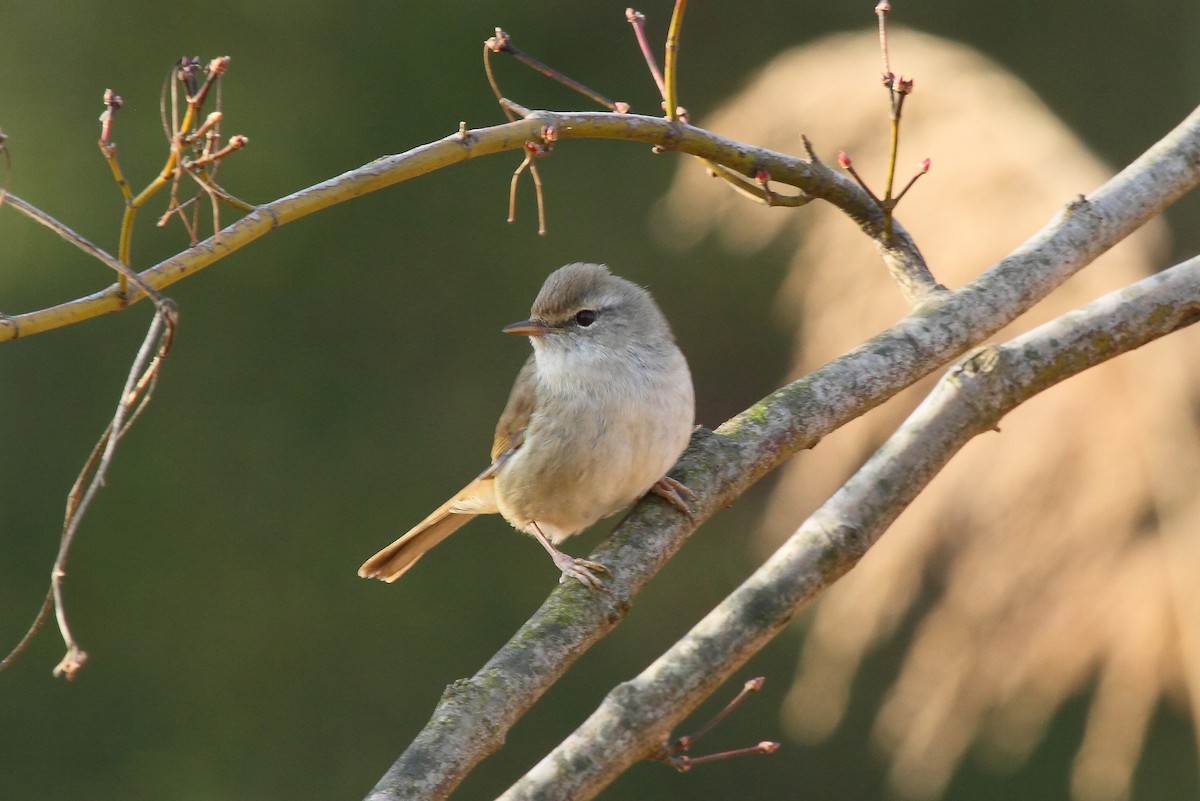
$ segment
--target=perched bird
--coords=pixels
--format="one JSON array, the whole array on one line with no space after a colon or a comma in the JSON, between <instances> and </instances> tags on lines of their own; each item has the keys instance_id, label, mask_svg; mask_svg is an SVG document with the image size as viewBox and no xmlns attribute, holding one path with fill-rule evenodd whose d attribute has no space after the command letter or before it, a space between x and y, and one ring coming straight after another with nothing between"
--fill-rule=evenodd
<instances>
[{"instance_id":1,"label":"perched bird","mask_svg":"<svg viewBox=\"0 0 1200 801\"><path fill-rule=\"evenodd\" d=\"M496 429L489 468L413 528L361 565L359 576L394 582L425 553L478 514L499 513L513 526L533 536L548 551L561 572L560 583L572 578L593 589L603 586L596 573L609 571L601 564L562 553L555 545L653 490L687 514L682 494L691 494L685 486L665 475L688 444L694 417L694 391L688 366L660 309L646 290L609 272L604 265L576 263L559 268L547 278L533 304L530 318L502 328L505 333L529 336L534 351L518 375Z\"/></svg>"}]
</instances>

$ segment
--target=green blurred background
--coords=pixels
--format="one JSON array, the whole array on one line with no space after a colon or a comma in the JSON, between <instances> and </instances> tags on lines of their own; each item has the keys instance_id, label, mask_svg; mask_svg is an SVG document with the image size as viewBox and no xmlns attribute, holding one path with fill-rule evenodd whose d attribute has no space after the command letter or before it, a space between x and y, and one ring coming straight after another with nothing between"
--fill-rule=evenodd
<instances>
[{"instance_id":1,"label":"green blurred background","mask_svg":"<svg viewBox=\"0 0 1200 801\"><path fill-rule=\"evenodd\" d=\"M67 596L75 633L93 657L73 684L49 676L63 649L51 623L0 681L0 799L360 798L424 723L445 684L475 671L541 602L556 578L540 549L496 519L475 522L393 587L356 578L356 565L471 477L485 462L493 423L528 345L497 334L501 325L522 318L544 275L567 260L601 261L655 291L694 367L701 423L713 426L774 388L787 363L787 337L768 310L786 263L782 255L744 259L704 249L682 256L662 251L647 230L648 211L676 169L677 157L618 142L566 142L543 164L551 235L538 238L531 185L522 184L516 225L504 223L514 153L471 162L325 211L275 232L167 292L181 307L181 330L153 404L126 440L72 552ZM179 55L233 56L224 90L225 134L248 134L252 146L221 169L221 184L248 201L263 202L457 129L503 121L482 75L480 44L500 24L523 49L646 114L658 105L620 4L219 2L194 5L128 1L10 4L0 12L0 123L14 161L10 189L114 252L122 203L95 145L104 88L125 96L114 137L128 178L142 186L163 163L157 101L163 75ZM1018 73L1111 165L1127 163L1189 113L1200 93L1200 6L1179 0L1102 7L1086 1L984 5L928 0L896 4L895 21L970 42ZM0 347L0 651L19 639L41 600L57 544L65 493L107 420L152 310L147 305ZM755 567L744 541L766 489L761 487L705 526L639 600L623 626L584 657L459 789L462 799L492 798L570 731L615 683L639 671ZM610 798L879 798L884 768L865 743L874 706L901 653L899 644L870 662L848 721L819 749L787 742L776 756L746 758L680 775L656 763L636 766L607 793ZM680 85L684 104L699 118L776 52L831 31L874 26L872 3L748 1L692 5L685 28ZM108 286L108 271L9 210L0 208L0 312L26 312ZM1069 706L1027 767L999 778L967 762L949 790L955 798L1063 798L1086 703ZM714 749L781 737L775 710L791 676L802 625L783 635L738 676L768 675L766 690L712 735ZM1195 749L1189 724L1165 709L1158 717L1134 791L1137 799L1197 798ZM498 67L503 90L529 107L586 108L585 102L504 58ZM156 229L154 203L136 228L133 260L143 268L187 245L180 228ZM1179 257L1200 249L1195 198L1170 213ZM653 40L662 40L671 3L644 6ZM573 542L572 553L587 553L607 524Z\"/></svg>"}]
</instances>

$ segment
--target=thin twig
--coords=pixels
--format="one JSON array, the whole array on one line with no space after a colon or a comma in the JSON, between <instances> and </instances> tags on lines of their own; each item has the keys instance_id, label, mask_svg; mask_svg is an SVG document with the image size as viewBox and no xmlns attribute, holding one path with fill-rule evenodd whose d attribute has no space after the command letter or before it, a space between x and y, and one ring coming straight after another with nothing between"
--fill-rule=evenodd
<instances>
[{"instance_id":1,"label":"thin twig","mask_svg":"<svg viewBox=\"0 0 1200 801\"><path fill-rule=\"evenodd\" d=\"M132 364L113 417L78 476L69 494L60 545L51 574L51 591L56 618L67 652L54 671L54 675L72 679L86 661L88 655L80 646L70 629L63 593L63 585L69 553L82 521L105 478L120 440L148 403L156 383L158 371L170 347L176 327L177 312L172 301L159 299L156 303L156 311L142 344Z\"/></svg>"},{"instance_id":2,"label":"thin twig","mask_svg":"<svg viewBox=\"0 0 1200 801\"><path fill-rule=\"evenodd\" d=\"M223 56L212 59L204 68L198 58L182 59L171 66L160 99L160 115L168 145L167 160L157 176L131 199L116 161L115 148L102 140L102 150L127 200L121 225L117 258L122 264L130 265L133 227L138 212L152 196L165 187L171 186L167 210L160 220L160 224L175 213L186 227L193 242L197 239L198 220L194 215L190 224L180 211L186 206L178 200L181 172L189 169L184 154L201 136L220 129L221 115L207 117L196 130L192 130L210 91L217 86L218 106L220 101L220 80L228 69L230 57ZM206 150L209 159L199 163L193 161L190 166L195 167L218 163L222 157L246 144L246 137L231 137L229 146L214 153ZM181 82L184 86L183 117L179 117L180 100L177 87ZM125 297L125 280L123 276L119 284L120 295L129 303L133 300ZM204 82L197 86L196 76L203 68ZM167 112L168 104L170 108L170 121ZM220 223L214 219L214 227ZM206 137L207 143L214 140Z\"/></svg>"},{"instance_id":3,"label":"thin twig","mask_svg":"<svg viewBox=\"0 0 1200 801\"><path fill-rule=\"evenodd\" d=\"M741 175L715 162L705 161L705 164L713 175L726 181L734 191L748 199L766 206L797 207L805 205L815 199L802 191L797 195L785 195L772 191L764 184L753 183Z\"/></svg>"},{"instance_id":4,"label":"thin twig","mask_svg":"<svg viewBox=\"0 0 1200 801\"><path fill-rule=\"evenodd\" d=\"M0 662L0 672L9 667L27 647L48 617L54 603L54 594L53 587L49 587L40 608L32 623L21 639Z\"/></svg>"},{"instance_id":5,"label":"thin twig","mask_svg":"<svg viewBox=\"0 0 1200 801\"><path fill-rule=\"evenodd\" d=\"M710 731L729 715L750 693L757 692L761 689L765 681L765 677L757 677L746 681L735 697L701 728L692 734L678 738L675 748L680 751L686 751L698 740Z\"/></svg>"},{"instance_id":6,"label":"thin twig","mask_svg":"<svg viewBox=\"0 0 1200 801\"><path fill-rule=\"evenodd\" d=\"M114 257L53 217L17 196L9 194L7 198L11 206L31 219L48 228L64 239L111 268L120 276L137 287L148 296L157 301L161 301L163 297L152 286L135 271L123 264Z\"/></svg>"},{"instance_id":7,"label":"thin twig","mask_svg":"<svg viewBox=\"0 0 1200 801\"><path fill-rule=\"evenodd\" d=\"M686 755L679 755L665 760L680 772L686 772L695 767L720 761L724 761L734 757L756 754L768 754L775 753L779 748L779 742L763 741L756 745L697 757Z\"/></svg>"},{"instance_id":8,"label":"thin twig","mask_svg":"<svg viewBox=\"0 0 1200 801\"><path fill-rule=\"evenodd\" d=\"M501 29L497 27L495 36L485 41L485 47L493 52L508 53L527 66L561 84L585 96L613 112L624 113L629 109L628 104L612 100L545 64L522 50L512 43L511 37ZM492 79L493 90L500 96L501 95ZM485 66L487 61L485 56Z\"/></svg>"},{"instance_id":9,"label":"thin twig","mask_svg":"<svg viewBox=\"0 0 1200 801\"><path fill-rule=\"evenodd\" d=\"M152 300L157 308L150 328L129 373L116 413L90 454L68 495L63 530L47 596L33 622L21 640L0 663L0 671L9 666L25 649L44 622L52 607L67 650L66 655L53 672L71 679L88 658L70 631L62 589L68 555L81 521L104 478L119 439L138 416L149 400L157 378L158 369L170 346L176 326L177 314L174 304L162 295L143 277L62 223L21 198L10 195L6 198L12 207L116 271L123 281L131 283ZM158 349L151 362L146 362L154 344ZM90 474L92 478L84 492L84 482Z\"/></svg>"},{"instance_id":10,"label":"thin twig","mask_svg":"<svg viewBox=\"0 0 1200 801\"><path fill-rule=\"evenodd\" d=\"M53 609L67 648L67 654L55 670L56 675L64 674L70 679L88 657L74 639L70 631L62 598L62 586L67 556L76 531L96 486L102 482L116 441L111 435L113 429L123 431L134 418L141 405L127 421L123 407L126 397L139 386L145 386L145 378L156 372L156 368L144 372L142 379L132 381L141 371L145 342L136 359L116 414L97 443L68 495L67 508L59 551L52 570L50 587L42 604L27 632L10 652L0 662L0 672L8 667L27 647ZM160 322L165 319L173 336L174 317L173 306L138 274L64 224L17 196L7 195L5 199L10 206L116 271L122 280L132 282L156 303L157 309L146 342L158 341ZM83 479L97 464L99 459L99 466L88 494L81 499L79 493ZM134 396L141 395L143 405L150 395L139 390ZM113 161L115 175L120 174ZM169 343L169 338L162 341L164 346ZM102 140L102 150L107 142Z\"/></svg>"},{"instance_id":11,"label":"thin twig","mask_svg":"<svg viewBox=\"0 0 1200 801\"><path fill-rule=\"evenodd\" d=\"M545 207L542 181L536 164L531 163L529 169L535 188L535 195L538 213L538 235L545 236L547 232Z\"/></svg>"},{"instance_id":12,"label":"thin twig","mask_svg":"<svg viewBox=\"0 0 1200 801\"><path fill-rule=\"evenodd\" d=\"M8 136L0 129L0 154L4 156L5 170L4 179L0 186L0 206L4 203L12 173L12 165L11 156L6 144Z\"/></svg>"},{"instance_id":13,"label":"thin twig","mask_svg":"<svg viewBox=\"0 0 1200 801\"><path fill-rule=\"evenodd\" d=\"M226 145L214 152L207 152L193 160L186 159L181 162L180 166L183 171L190 171L216 163L230 154L246 146L249 142L249 138L243 135L233 135L229 140Z\"/></svg>"},{"instance_id":14,"label":"thin twig","mask_svg":"<svg viewBox=\"0 0 1200 801\"><path fill-rule=\"evenodd\" d=\"M645 33L645 15L631 8L626 8L626 18L633 28L637 43L650 72L665 103L666 91L664 77L658 65Z\"/></svg>"},{"instance_id":15,"label":"thin twig","mask_svg":"<svg viewBox=\"0 0 1200 801\"><path fill-rule=\"evenodd\" d=\"M880 0L875 7L875 12L878 18L879 42L883 65L883 72L884 76L891 75L886 19L886 15L890 12L891 8L890 3L886 0Z\"/></svg>"},{"instance_id":16,"label":"thin twig","mask_svg":"<svg viewBox=\"0 0 1200 801\"><path fill-rule=\"evenodd\" d=\"M896 196L895 201L898 203L907 193L921 176L927 173L931 167L931 160L927 158L920 163L917 171L910 179L903 189Z\"/></svg>"},{"instance_id":17,"label":"thin twig","mask_svg":"<svg viewBox=\"0 0 1200 801\"><path fill-rule=\"evenodd\" d=\"M210 183L206 180L201 180L198 176L193 176L202 190L209 199L210 203L210 209L212 216L214 232L220 230L220 198L212 189ZM197 217L199 213L197 209Z\"/></svg>"},{"instance_id":18,"label":"thin twig","mask_svg":"<svg viewBox=\"0 0 1200 801\"><path fill-rule=\"evenodd\" d=\"M490 64L490 55L497 50L492 45L493 39L484 41L483 50L483 58L485 73L490 87L510 123L518 118L504 103L504 97L499 87ZM507 36L501 29L496 28L496 39L502 35Z\"/></svg>"},{"instance_id":19,"label":"thin twig","mask_svg":"<svg viewBox=\"0 0 1200 801\"><path fill-rule=\"evenodd\" d=\"M852 160L843 150L838 155L838 164L848 172L858 185L866 194L881 210L885 207L882 200L876 196L865 181L854 168Z\"/></svg>"},{"instance_id":20,"label":"thin twig","mask_svg":"<svg viewBox=\"0 0 1200 801\"><path fill-rule=\"evenodd\" d=\"M665 113L669 121L676 121L678 117L678 98L677 87L678 53L682 24L687 5L687 0L676 0L665 45L664 68L664 81L665 85L664 94Z\"/></svg>"},{"instance_id":21,"label":"thin twig","mask_svg":"<svg viewBox=\"0 0 1200 801\"><path fill-rule=\"evenodd\" d=\"M509 205L507 221L511 225L515 220L515 213L517 190L520 175L532 164L533 153L527 149L524 158L513 174L510 182Z\"/></svg>"},{"instance_id":22,"label":"thin twig","mask_svg":"<svg viewBox=\"0 0 1200 801\"><path fill-rule=\"evenodd\" d=\"M252 204L244 201L232 195L215 182L210 179L204 182L205 190L222 202L241 212L246 213L252 212L256 207Z\"/></svg>"},{"instance_id":23,"label":"thin twig","mask_svg":"<svg viewBox=\"0 0 1200 801\"><path fill-rule=\"evenodd\" d=\"M801 138L805 151L812 163L821 163L820 159L816 153L813 144L807 135L801 132Z\"/></svg>"}]
</instances>

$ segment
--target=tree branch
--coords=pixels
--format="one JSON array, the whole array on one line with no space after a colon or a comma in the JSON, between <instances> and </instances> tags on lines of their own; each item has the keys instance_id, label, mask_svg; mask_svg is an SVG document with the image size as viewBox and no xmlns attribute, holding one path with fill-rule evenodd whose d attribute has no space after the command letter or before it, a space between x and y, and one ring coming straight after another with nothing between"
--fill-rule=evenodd
<instances>
[{"instance_id":1,"label":"tree branch","mask_svg":"<svg viewBox=\"0 0 1200 801\"><path fill-rule=\"evenodd\" d=\"M962 289L934 294L916 312L844 356L778 390L712 432L699 430L674 473L697 493L691 521L671 513L655 498L640 504L591 557L615 569L609 595L590 594L581 587L560 587L502 649L473 677L449 685L429 722L367 797L372 800L445 797L478 762L502 746L506 732L583 651L617 624L635 595L705 518L727 505L792 453L804 448L979 343L1024 312L1073 274L1200 182L1200 108L1159 143L1088 198L1075 201L1020 248ZM770 174L813 194L824 179L805 176L816 168L806 162L784 156ZM710 134L670 123L679 134L677 149L725 163ZM827 583L850 566L819 563ZM564 116L553 119L564 138Z\"/></svg>"},{"instance_id":2,"label":"tree branch","mask_svg":"<svg viewBox=\"0 0 1200 801\"><path fill-rule=\"evenodd\" d=\"M476 130L458 131L442 139L373 162L264 205L200 243L137 274L145 285L126 295L117 284L88 296L33 312L0 318L0 342L35 334L122 309L145 297L145 286L159 290L205 268L278 227L335 204L471 159L524 147L525 141L540 140L544 127L553 126L559 139L615 139L644 143L697 156L722 165L752 180L763 169L778 183L788 184L842 208L880 247L886 262L910 301L924 298L937 287L909 235L897 224L893 241L884 243L882 212L856 184L821 164L740 143L698 128L654 117L593 112L561 113L522 111L526 119Z\"/></svg>"},{"instance_id":3,"label":"tree branch","mask_svg":"<svg viewBox=\"0 0 1200 801\"><path fill-rule=\"evenodd\" d=\"M838 492L809 518L763 566L639 676L614 688L591 717L500 798L509 801L591 798L635 762L661 749L675 725L762 647L813 598L854 565L947 462L969 439L996 428L1002 416L1038 393L1082 371L1200 320L1200 261L1198 257L1100 299L998 347L983 347L950 371L906 422Z\"/></svg>"}]
</instances>

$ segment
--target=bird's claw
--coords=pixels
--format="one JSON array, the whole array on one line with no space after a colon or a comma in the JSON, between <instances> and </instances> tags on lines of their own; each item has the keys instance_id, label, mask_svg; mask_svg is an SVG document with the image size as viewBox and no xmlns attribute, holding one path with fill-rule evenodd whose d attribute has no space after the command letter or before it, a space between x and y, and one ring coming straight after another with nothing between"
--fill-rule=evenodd
<instances>
[{"instance_id":1,"label":"bird's claw","mask_svg":"<svg viewBox=\"0 0 1200 801\"><path fill-rule=\"evenodd\" d=\"M690 519L693 515L684 497L685 494L688 498L695 498L694 492L683 483L664 474L648 491L661 497Z\"/></svg>"},{"instance_id":2,"label":"bird's claw","mask_svg":"<svg viewBox=\"0 0 1200 801\"><path fill-rule=\"evenodd\" d=\"M556 565L561 571L559 584L566 584L569 578L576 580L591 590L600 590L604 589L604 584L596 574L601 572L611 574L610 570L605 566L597 562L581 558L575 558L560 552L554 559Z\"/></svg>"}]
</instances>

